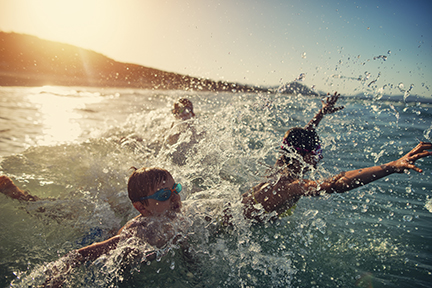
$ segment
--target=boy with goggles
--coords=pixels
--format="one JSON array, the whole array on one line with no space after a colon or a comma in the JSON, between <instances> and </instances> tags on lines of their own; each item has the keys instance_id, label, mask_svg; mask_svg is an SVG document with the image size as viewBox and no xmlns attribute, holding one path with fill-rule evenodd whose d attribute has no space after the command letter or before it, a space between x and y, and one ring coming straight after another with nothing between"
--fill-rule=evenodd
<instances>
[{"instance_id":1,"label":"boy with goggles","mask_svg":"<svg viewBox=\"0 0 432 288\"><path fill-rule=\"evenodd\" d=\"M166 201L170 198L172 193L180 194L178 193L181 192L182 188L182 185L179 183L174 183L174 185L171 189L167 188L163 188L157 191L153 194L149 196L142 197L138 199L135 201L133 202L142 201L148 199L154 199L157 201Z\"/></svg>"}]
</instances>

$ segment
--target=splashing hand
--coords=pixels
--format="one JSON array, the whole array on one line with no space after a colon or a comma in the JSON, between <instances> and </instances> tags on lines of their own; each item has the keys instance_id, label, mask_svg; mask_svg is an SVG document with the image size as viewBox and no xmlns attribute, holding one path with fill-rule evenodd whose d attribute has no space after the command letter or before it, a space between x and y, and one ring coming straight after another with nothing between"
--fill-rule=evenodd
<instances>
[{"instance_id":1,"label":"splashing hand","mask_svg":"<svg viewBox=\"0 0 432 288\"><path fill-rule=\"evenodd\" d=\"M343 109L344 107L345 106L334 107L340 95L335 92L334 95L330 95L330 93L326 94L328 95L324 102L324 99L321 101L323 105L322 109L322 113L325 115L327 114L331 114Z\"/></svg>"},{"instance_id":2,"label":"splashing hand","mask_svg":"<svg viewBox=\"0 0 432 288\"><path fill-rule=\"evenodd\" d=\"M396 173L402 173L407 170L411 169L422 174L423 170L414 165L415 161L422 158L432 155L432 151L426 151L432 149L432 143L426 142L421 142L408 153L399 159L395 161L389 163L390 166L394 168Z\"/></svg>"}]
</instances>

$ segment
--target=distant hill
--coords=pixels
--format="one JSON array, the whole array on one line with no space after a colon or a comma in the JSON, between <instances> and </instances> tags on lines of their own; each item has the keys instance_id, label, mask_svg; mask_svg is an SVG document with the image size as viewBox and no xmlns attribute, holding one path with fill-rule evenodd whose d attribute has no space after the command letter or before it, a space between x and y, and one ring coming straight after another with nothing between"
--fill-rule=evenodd
<instances>
[{"instance_id":1,"label":"distant hill","mask_svg":"<svg viewBox=\"0 0 432 288\"><path fill-rule=\"evenodd\" d=\"M317 96L320 94L307 87L307 86L295 81L282 85L281 86L277 88L277 92L285 94L292 94L296 95L300 94L306 96Z\"/></svg>"},{"instance_id":2,"label":"distant hill","mask_svg":"<svg viewBox=\"0 0 432 288\"><path fill-rule=\"evenodd\" d=\"M110 87L124 87L150 89L174 89L204 91L257 92L267 92L268 89L227 82L216 81L163 71L134 64L117 62L101 54L71 45L41 39L34 36L14 33L0 32L0 86L37 86L50 85L73 86Z\"/></svg>"}]
</instances>

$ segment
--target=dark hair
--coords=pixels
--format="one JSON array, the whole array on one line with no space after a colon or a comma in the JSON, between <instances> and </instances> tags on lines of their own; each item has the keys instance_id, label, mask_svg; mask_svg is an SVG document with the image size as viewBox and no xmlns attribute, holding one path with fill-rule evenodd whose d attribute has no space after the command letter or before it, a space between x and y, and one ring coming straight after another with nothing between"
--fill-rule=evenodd
<instances>
[{"instance_id":1,"label":"dark hair","mask_svg":"<svg viewBox=\"0 0 432 288\"><path fill-rule=\"evenodd\" d=\"M299 127L295 127L290 129L285 133L281 147L283 151L290 152L294 151L303 157L308 153L316 149L319 144L320 146L320 140L315 130L307 130ZM276 166L283 167L285 173L290 174L298 162L295 156L289 156L293 154L288 154L284 153L276 162Z\"/></svg>"},{"instance_id":2,"label":"dark hair","mask_svg":"<svg viewBox=\"0 0 432 288\"><path fill-rule=\"evenodd\" d=\"M154 190L158 184L167 180L172 175L166 170L161 168L151 167L152 168L143 167L139 169L132 167L135 171L130 175L128 182L128 195L132 203L137 201L142 197L148 196ZM148 205L148 200L143 201Z\"/></svg>"},{"instance_id":3,"label":"dark hair","mask_svg":"<svg viewBox=\"0 0 432 288\"><path fill-rule=\"evenodd\" d=\"M288 151L287 147L293 147L297 152L303 156L312 151L315 150L318 145L320 145L320 140L315 130L308 130L301 128L296 127L289 130L285 133L283 140L282 149Z\"/></svg>"},{"instance_id":4,"label":"dark hair","mask_svg":"<svg viewBox=\"0 0 432 288\"><path fill-rule=\"evenodd\" d=\"M179 109L183 108L187 110L188 113L189 111L194 118L195 115L193 111L193 105L192 103L189 99L185 98L180 98L174 104L174 108L172 111L173 114L177 114L179 115L184 111L183 109L181 113Z\"/></svg>"}]
</instances>

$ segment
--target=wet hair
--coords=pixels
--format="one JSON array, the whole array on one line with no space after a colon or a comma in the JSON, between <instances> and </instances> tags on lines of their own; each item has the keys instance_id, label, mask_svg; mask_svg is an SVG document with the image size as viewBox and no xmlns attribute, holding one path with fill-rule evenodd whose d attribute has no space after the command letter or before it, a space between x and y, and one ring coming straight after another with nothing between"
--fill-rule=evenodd
<instances>
[{"instance_id":1,"label":"wet hair","mask_svg":"<svg viewBox=\"0 0 432 288\"><path fill-rule=\"evenodd\" d=\"M315 130L308 130L301 128L296 127L291 129L287 131L283 138L282 150L289 151L287 148L292 146L300 155L304 156L308 153L316 149L320 144L320 140Z\"/></svg>"},{"instance_id":2,"label":"wet hair","mask_svg":"<svg viewBox=\"0 0 432 288\"><path fill-rule=\"evenodd\" d=\"M180 115L185 111L191 113L192 117L196 116L195 115L193 111L193 105L191 101L189 99L185 98L180 98L174 103L174 107L172 111L172 113L176 115Z\"/></svg>"},{"instance_id":3,"label":"wet hair","mask_svg":"<svg viewBox=\"0 0 432 288\"><path fill-rule=\"evenodd\" d=\"M281 149L287 152L292 152L294 151L299 154L303 157L307 154L316 149L320 144L320 140L315 130L307 130L299 127L295 127L288 130L284 135L282 144ZM279 166L283 166L287 165L288 168L295 163L295 157L290 157L289 154L284 154L277 160L276 165Z\"/></svg>"},{"instance_id":4,"label":"wet hair","mask_svg":"<svg viewBox=\"0 0 432 288\"><path fill-rule=\"evenodd\" d=\"M167 180L172 175L166 170L161 168L151 167L152 168L144 167L138 169L134 167L130 167L135 170L129 178L128 183L128 196L132 203L137 201L142 197L148 196L152 192L153 192L157 185ZM143 200L147 206L148 204L148 200Z\"/></svg>"}]
</instances>

